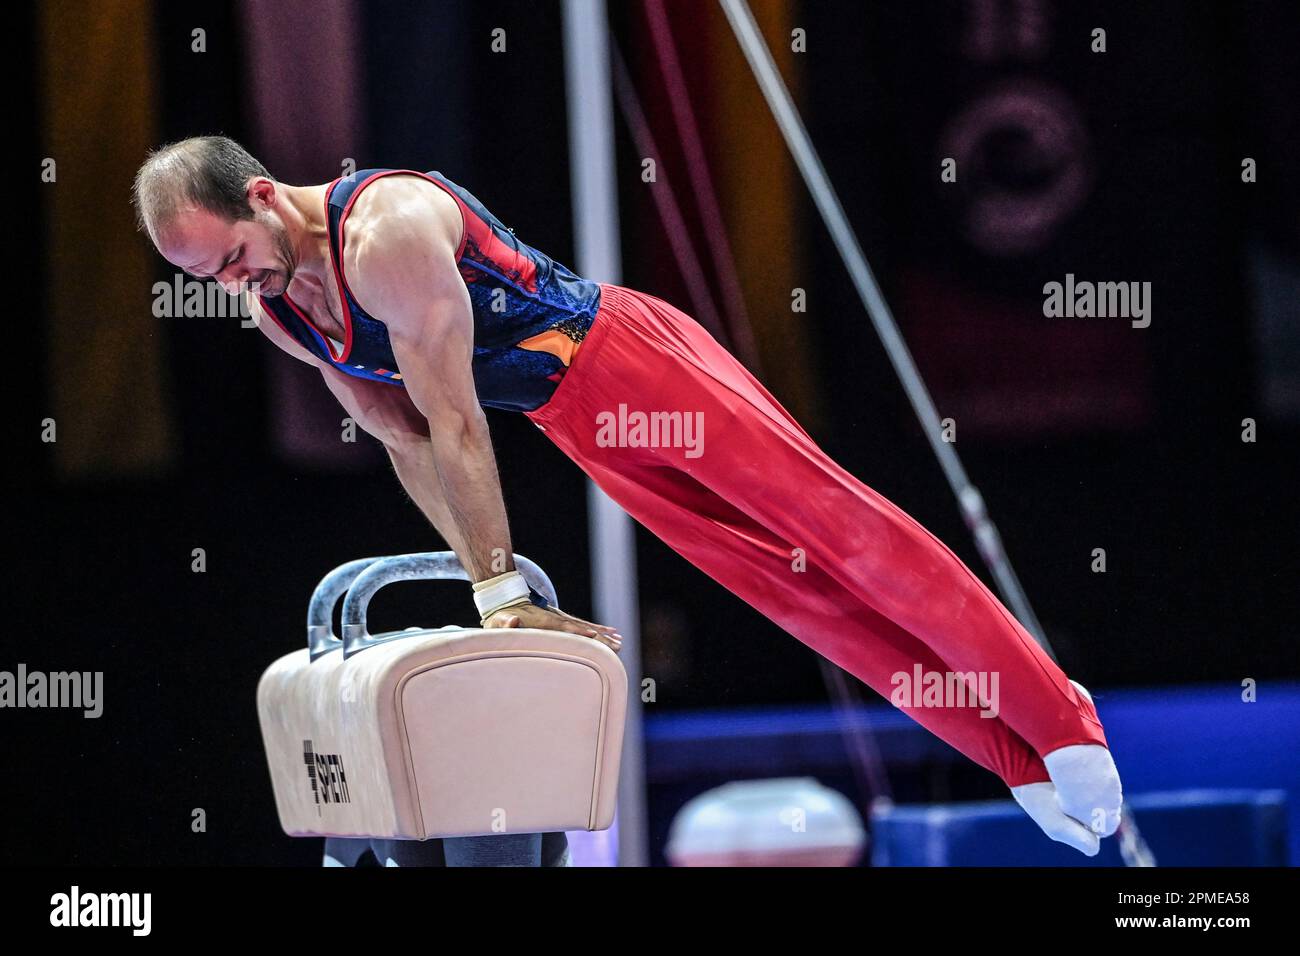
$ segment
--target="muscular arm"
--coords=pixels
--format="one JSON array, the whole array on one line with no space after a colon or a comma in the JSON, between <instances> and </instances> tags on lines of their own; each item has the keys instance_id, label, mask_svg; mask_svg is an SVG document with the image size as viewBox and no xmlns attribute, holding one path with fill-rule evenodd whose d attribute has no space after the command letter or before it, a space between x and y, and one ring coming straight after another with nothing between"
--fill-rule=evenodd
<instances>
[{"instance_id":1,"label":"muscular arm","mask_svg":"<svg viewBox=\"0 0 1300 956\"><path fill-rule=\"evenodd\" d=\"M444 499L436 476L427 422L401 388L347 376L333 368L323 367L322 371L326 384L358 425L383 443L403 488L453 551L463 559L465 545Z\"/></svg>"},{"instance_id":2,"label":"muscular arm","mask_svg":"<svg viewBox=\"0 0 1300 956\"><path fill-rule=\"evenodd\" d=\"M259 327L273 343L292 356L319 368L326 384L352 419L365 431L381 441L406 492L451 548L460 556L463 545L455 524L441 495L441 490L435 476L427 421L400 387L347 376L317 359L290 337L270 318L263 313L255 299L250 299L250 314L257 318Z\"/></svg>"},{"instance_id":3,"label":"muscular arm","mask_svg":"<svg viewBox=\"0 0 1300 956\"><path fill-rule=\"evenodd\" d=\"M457 208L439 204L433 194L409 189L376 199L349 232L346 249L348 272L353 293L370 313L382 317L410 399L427 421L432 469L460 542L457 554L475 582L514 568L511 539L487 422L477 397L472 372L474 325L468 294L454 259L462 228Z\"/></svg>"},{"instance_id":4,"label":"muscular arm","mask_svg":"<svg viewBox=\"0 0 1300 956\"><path fill-rule=\"evenodd\" d=\"M454 257L463 226L457 204L434 185L414 178L394 177L371 186L355 204L345 240L345 267L353 294L370 314L383 318L405 389L355 380L316 360L275 326L281 347L322 367L327 383L362 426L383 439L402 483L457 554L473 581L482 581L514 569L512 544L486 419L479 404L472 375L474 325L469 298ZM565 631L594 638L616 651L622 646L618 629L577 618L557 608L524 603L499 609L484 622L484 627L530 627ZM270 319L261 324L274 341Z\"/></svg>"}]
</instances>

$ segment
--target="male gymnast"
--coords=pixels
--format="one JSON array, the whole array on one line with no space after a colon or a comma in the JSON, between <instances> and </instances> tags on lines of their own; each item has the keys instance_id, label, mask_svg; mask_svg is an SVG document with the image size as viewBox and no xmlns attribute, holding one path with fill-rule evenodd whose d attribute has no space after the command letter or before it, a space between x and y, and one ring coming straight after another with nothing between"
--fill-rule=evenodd
<instances>
[{"instance_id":1,"label":"male gymnast","mask_svg":"<svg viewBox=\"0 0 1300 956\"><path fill-rule=\"evenodd\" d=\"M549 607L514 568L508 523L483 405L523 413L625 511L698 568L810 647L889 698L903 675L994 675L985 685L1001 689L994 709L912 695L894 703L923 726L996 775L1048 836L1092 856L1120 824L1121 783L1093 704L964 564L920 524L832 461L767 390L693 319L653 295L585 279L518 239L469 192L437 172L370 168L319 186L278 183L243 147L227 137L205 135L165 146L147 156L133 184L138 219L165 260L245 296L262 332L289 355L320 368L326 384L357 424L384 443L401 484L470 573L482 626L554 629L587 636L619 650L619 631Z\"/></svg>"}]
</instances>

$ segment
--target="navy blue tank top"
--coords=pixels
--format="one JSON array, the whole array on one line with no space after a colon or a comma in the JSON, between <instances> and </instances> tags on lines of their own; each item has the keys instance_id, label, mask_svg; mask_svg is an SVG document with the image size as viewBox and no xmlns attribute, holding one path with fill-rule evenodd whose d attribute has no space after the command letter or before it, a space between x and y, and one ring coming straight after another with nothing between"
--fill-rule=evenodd
<instances>
[{"instance_id":1,"label":"navy blue tank top","mask_svg":"<svg viewBox=\"0 0 1300 956\"><path fill-rule=\"evenodd\" d=\"M412 174L425 178L450 194L460 207L466 227L456 258L472 304L474 327L473 375L480 404L513 411L533 411L548 402L594 321L600 302L600 284L583 279L537 250L521 242L472 195L436 172L371 168L334 181L325 192L331 263L344 311L345 342L336 343L316 328L303 310L288 296L258 297L265 311L299 344L343 373L402 387L403 383L383 321L366 313L351 295L342 267L344 227L351 206L366 185L387 175Z\"/></svg>"}]
</instances>

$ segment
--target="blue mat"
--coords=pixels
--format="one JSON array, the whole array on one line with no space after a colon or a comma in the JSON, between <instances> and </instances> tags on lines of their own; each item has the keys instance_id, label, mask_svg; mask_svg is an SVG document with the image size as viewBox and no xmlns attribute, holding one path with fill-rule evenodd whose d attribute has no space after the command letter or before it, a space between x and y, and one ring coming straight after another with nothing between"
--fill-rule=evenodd
<instances>
[{"instance_id":1,"label":"blue mat","mask_svg":"<svg viewBox=\"0 0 1300 956\"><path fill-rule=\"evenodd\" d=\"M957 804L882 807L873 812L871 820L873 866L1123 866L1116 839L1103 840L1101 853L1091 858L1047 838L1013 800ZM1288 851L1286 795L1282 790L1230 790L1202 789L1137 795L1126 800L1160 866L1286 866Z\"/></svg>"}]
</instances>

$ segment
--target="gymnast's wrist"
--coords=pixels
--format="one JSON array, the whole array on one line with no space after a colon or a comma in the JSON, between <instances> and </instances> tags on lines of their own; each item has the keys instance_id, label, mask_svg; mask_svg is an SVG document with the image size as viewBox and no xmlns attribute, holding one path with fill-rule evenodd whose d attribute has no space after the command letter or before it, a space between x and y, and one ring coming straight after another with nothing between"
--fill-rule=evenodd
<instances>
[{"instance_id":1,"label":"gymnast's wrist","mask_svg":"<svg viewBox=\"0 0 1300 956\"><path fill-rule=\"evenodd\" d=\"M546 608L548 604L545 598L527 583L522 574L515 569L482 581L473 583L474 599L480 614L481 623L485 622L495 614L506 609L530 604Z\"/></svg>"}]
</instances>

